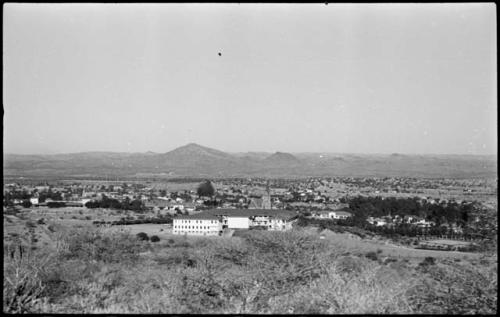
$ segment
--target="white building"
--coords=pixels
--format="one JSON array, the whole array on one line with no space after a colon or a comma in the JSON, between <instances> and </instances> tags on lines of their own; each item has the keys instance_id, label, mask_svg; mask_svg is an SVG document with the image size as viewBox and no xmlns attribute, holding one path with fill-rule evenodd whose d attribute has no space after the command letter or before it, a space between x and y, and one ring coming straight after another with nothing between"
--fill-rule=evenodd
<instances>
[{"instance_id":1,"label":"white building","mask_svg":"<svg viewBox=\"0 0 500 317\"><path fill-rule=\"evenodd\" d=\"M227 219L227 225L229 229L249 229L250 225L250 221L249 217L241 216L228 216Z\"/></svg>"},{"instance_id":2,"label":"white building","mask_svg":"<svg viewBox=\"0 0 500 317\"><path fill-rule=\"evenodd\" d=\"M246 209L212 209L200 213L187 216L179 216L174 218L173 231L174 234L205 235L213 235L217 234L226 228L231 229L249 229L253 227L262 227L268 230L288 230L292 228L292 224L297 216L295 212L282 210Z\"/></svg>"},{"instance_id":3,"label":"white building","mask_svg":"<svg viewBox=\"0 0 500 317\"><path fill-rule=\"evenodd\" d=\"M353 216L352 215L352 214L348 212L342 211L330 211L329 214L330 218L337 219L346 219Z\"/></svg>"},{"instance_id":4,"label":"white building","mask_svg":"<svg viewBox=\"0 0 500 317\"><path fill-rule=\"evenodd\" d=\"M32 205L38 205L39 203L39 199L37 198L30 198L30 201Z\"/></svg>"},{"instance_id":5,"label":"white building","mask_svg":"<svg viewBox=\"0 0 500 317\"><path fill-rule=\"evenodd\" d=\"M353 216L352 215L352 214L348 212L342 211L321 211L316 217L316 218L325 219L346 219Z\"/></svg>"},{"instance_id":6,"label":"white building","mask_svg":"<svg viewBox=\"0 0 500 317\"><path fill-rule=\"evenodd\" d=\"M173 219L173 225L172 229L174 234L201 235L219 235L222 231L222 224L218 217L213 216L205 214L206 215L200 215L180 216Z\"/></svg>"}]
</instances>

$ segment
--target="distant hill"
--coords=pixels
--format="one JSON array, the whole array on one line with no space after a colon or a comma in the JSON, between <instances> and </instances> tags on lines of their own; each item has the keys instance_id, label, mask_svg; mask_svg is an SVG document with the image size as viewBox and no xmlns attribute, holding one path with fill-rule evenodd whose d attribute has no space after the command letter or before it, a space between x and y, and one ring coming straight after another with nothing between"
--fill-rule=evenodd
<instances>
[{"instance_id":1,"label":"distant hill","mask_svg":"<svg viewBox=\"0 0 500 317\"><path fill-rule=\"evenodd\" d=\"M266 163L275 164L299 164L300 160L291 154L282 152L277 152L264 159L265 164Z\"/></svg>"},{"instance_id":2,"label":"distant hill","mask_svg":"<svg viewBox=\"0 0 500 317\"><path fill-rule=\"evenodd\" d=\"M191 143L166 153L156 153L152 152L140 153L92 152L49 155L28 155L4 154L4 176L99 176L107 175L134 176L159 175L169 177L306 177L333 176L374 177L398 177L455 178L497 178L497 157L484 155L480 156L468 155L417 155L399 154L379 155L312 153L291 153L277 152L272 154L263 152L230 153Z\"/></svg>"}]
</instances>

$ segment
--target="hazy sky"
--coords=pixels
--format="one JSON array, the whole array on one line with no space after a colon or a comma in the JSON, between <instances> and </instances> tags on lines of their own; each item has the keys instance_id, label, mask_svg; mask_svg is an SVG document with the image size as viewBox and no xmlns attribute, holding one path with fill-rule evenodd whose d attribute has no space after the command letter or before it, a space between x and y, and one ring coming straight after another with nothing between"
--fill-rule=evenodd
<instances>
[{"instance_id":1,"label":"hazy sky","mask_svg":"<svg viewBox=\"0 0 500 317\"><path fill-rule=\"evenodd\" d=\"M162 4L137 5L129 4L9 4L4 5L3 50L4 80L4 153L58 153L92 151L165 152L191 142L231 152L261 151L310 152L474 154L497 153L496 26L495 4L485 4L350 4L346 5L302 4Z\"/></svg>"}]
</instances>

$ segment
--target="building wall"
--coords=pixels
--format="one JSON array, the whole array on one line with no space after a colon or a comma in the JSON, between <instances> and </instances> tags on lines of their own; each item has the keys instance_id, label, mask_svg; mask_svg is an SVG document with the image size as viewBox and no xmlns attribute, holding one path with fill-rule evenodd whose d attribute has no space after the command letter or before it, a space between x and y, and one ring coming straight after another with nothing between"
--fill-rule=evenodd
<instances>
[{"instance_id":1,"label":"building wall","mask_svg":"<svg viewBox=\"0 0 500 317\"><path fill-rule=\"evenodd\" d=\"M173 234L203 235L218 235L222 230L222 225L220 221L213 219L174 219L173 224Z\"/></svg>"},{"instance_id":2,"label":"building wall","mask_svg":"<svg viewBox=\"0 0 500 317\"><path fill-rule=\"evenodd\" d=\"M270 225L270 220L268 216L257 216L253 218L253 221L251 221L250 226L262 226L269 227Z\"/></svg>"},{"instance_id":3,"label":"building wall","mask_svg":"<svg viewBox=\"0 0 500 317\"><path fill-rule=\"evenodd\" d=\"M233 229L248 229L250 225L250 222L249 217L228 217L228 228Z\"/></svg>"},{"instance_id":4,"label":"building wall","mask_svg":"<svg viewBox=\"0 0 500 317\"><path fill-rule=\"evenodd\" d=\"M292 222L294 221L287 221L282 219L276 218L272 219L271 220L271 227L268 229L271 230L284 231L292 229Z\"/></svg>"}]
</instances>

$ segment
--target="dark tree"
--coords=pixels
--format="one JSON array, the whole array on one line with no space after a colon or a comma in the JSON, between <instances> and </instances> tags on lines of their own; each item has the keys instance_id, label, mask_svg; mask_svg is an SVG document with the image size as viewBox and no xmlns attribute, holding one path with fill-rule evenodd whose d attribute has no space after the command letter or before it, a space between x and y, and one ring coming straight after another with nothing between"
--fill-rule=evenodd
<instances>
[{"instance_id":1,"label":"dark tree","mask_svg":"<svg viewBox=\"0 0 500 317\"><path fill-rule=\"evenodd\" d=\"M197 189L197 194L200 196L204 196L211 197L214 195L215 191L214 187L213 186L209 180L207 180L199 185Z\"/></svg>"},{"instance_id":2,"label":"dark tree","mask_svg":"<svg viewBox=\"0 0 500 317\"><path fill-rule=\"evenodd\" d=\"M30 200L25 200L22 202L22 206L25 208L30 208L32 206L32 202L31 204Z\"/></svg>"},{"instance_id":3,"label":"dark tree","mask_svg":"<svg viewBox=\"0 0 500 317\"><path fill-rule=\"evenodd\" d=\"M136 235L138 239L145 241L149 241L149 237L146 233L142 232L141 232Z\"/></svg>"}]
</instances>

